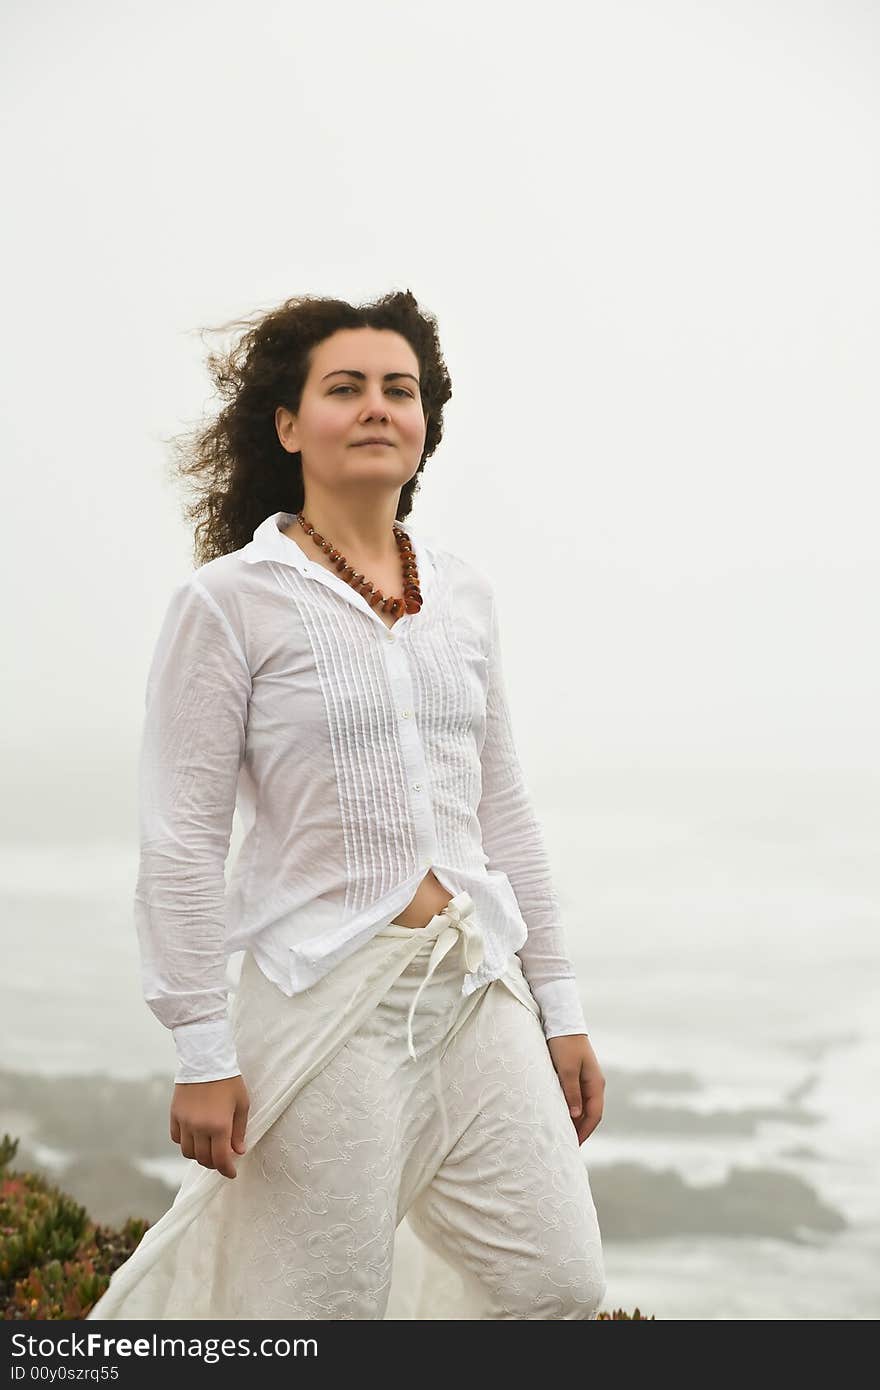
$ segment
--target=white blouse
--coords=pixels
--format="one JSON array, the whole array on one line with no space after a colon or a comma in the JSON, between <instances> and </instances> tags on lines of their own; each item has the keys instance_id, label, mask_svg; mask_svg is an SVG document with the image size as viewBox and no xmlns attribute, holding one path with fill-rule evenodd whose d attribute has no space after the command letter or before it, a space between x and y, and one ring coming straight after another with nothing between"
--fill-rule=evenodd
<instances>
[{"instance_id":1,"label":"white blouse","mask_svg":"<svg viewBox=\"0 0 880 1390\"><path fill-rule=\"evenodd\" d=\"M416 556L423 606L387 626L361 594L282 534L295 515L280 511L267 517L244 547L200 566L173 590L149 669L140 764L140 858L134 905L144 996L154 1015L173 1033L178 1063L175 1082L210 1081L240 1074L227 1009L227 957L248 948L267 977L289 996L305 989L399 916L430 868L450 894L470 893L487 943L484 962L463 978L463 996L500 975L514 950L541 1011L545 1037L586 1032L579 992L567 949L545 847L517 756L503 682L494 589L478 568L447 550L428 544L403 522ZM225 869L236 805L245 833L227 883Z\"/></svg>"}]
</instances>

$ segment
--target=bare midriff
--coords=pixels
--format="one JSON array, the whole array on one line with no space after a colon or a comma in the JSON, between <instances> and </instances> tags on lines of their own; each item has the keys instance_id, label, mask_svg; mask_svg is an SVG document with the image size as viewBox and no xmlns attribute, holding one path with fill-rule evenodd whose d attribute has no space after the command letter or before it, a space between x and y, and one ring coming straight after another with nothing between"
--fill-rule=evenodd
<instances>
[{"instance_id":1,"label":"bare midriff","mask_svg":"<svg viewBox=\"0 0 880 1390\"><path fill-rule=\"evenodd\" d=\"M395 924L413 928L425 927L453 897L435 876L433 870L429 870L420 883L413 898L394 920ZM283 532L297 544L309 558L333 573L338 573L326 554L306 536L297 521ZM373 567L370 573L371 580L387 594L399 594L401 586L401 573L399 561L395 558L390 565ZM374 612L388 628L392 628L401 615L391 615L374 607Z\"/></svg>"},{"instance_id":2,"label":"bare midriff","mask_svg":"<svg viewBox=\"0 0 880 1390\"><path fill-rule=\"evenodd\" d=\"M413 928L425 927L442 909L451 900L452 896L439 881L430 869L421 882L412 900L394 920L395 924Z\"/></svg>"}]
</instances>

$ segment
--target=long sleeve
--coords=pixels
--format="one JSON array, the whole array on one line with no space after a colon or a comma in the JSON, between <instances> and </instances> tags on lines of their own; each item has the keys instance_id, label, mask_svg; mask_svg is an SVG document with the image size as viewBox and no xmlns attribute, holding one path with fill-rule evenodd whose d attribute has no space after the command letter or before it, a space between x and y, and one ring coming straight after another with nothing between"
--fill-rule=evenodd
<instances>
[{"instance_id":1,"label":"long sleeve","mask_svg":"<svg viewBox=\"0 0 880 1390\"><path fill-rule=\"evenodd\" d=\"M244 754L251 681L246 658L221 607L194 575L174 589L161 627L148 676L139 775L140 855L134 906L144 998L157 1019L172 1032L177 1053L176 1082L210 1081L240 1075L227 1009L226 957L224 949L225 863L229 851L239 769Z\"/></svg>"},{"instance_id":2,"label":"long sleeve","mask_svg":"<svg viewBox=\"0 0 880 1390\"><path fill-rule=\"evenodd\" d=\"M501 659L498 614L493 591L491 609L486 734L481 756L482 790L477 814L490 869L503 871L510 881L529 933L518 953L527 981L542 1012L545 1038L587 1032L575 974L567 951L561 915L543 835L533 807L515 745Z\"/></svg>"}]
</instances>

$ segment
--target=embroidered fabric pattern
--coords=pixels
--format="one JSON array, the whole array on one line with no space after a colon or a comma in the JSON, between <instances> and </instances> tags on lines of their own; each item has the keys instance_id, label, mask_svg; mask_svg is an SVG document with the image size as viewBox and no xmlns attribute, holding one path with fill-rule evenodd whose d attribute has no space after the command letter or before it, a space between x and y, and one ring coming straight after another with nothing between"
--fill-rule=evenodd
<instances>
[{"instance_id":1,"label":"embroidered fabric pattern","mask_svg":"<svg viewBox=\"0 0 880 1390\"><path fill-rule=\"evenodd\" d=\"M470 925L442 955L434 956L437 943L450 928L448 912L419 930L390 924L347 962L292 999L276 988L247 953L232 1010L235 1037L251 1099L246 1154L238 1159L234 1181L193 1163L170 1210L150 1230L89 1316L128 1319L595 1319L606 1289L600 1233L586 1167L544 1037L538 1008L515 955L498 979L463 997L460 981L481 931L465 894L455 900L458 923Z\"/></svg>"},{"instance_id":2,"label":"embroidered fabric pattern","mask_svg":"<svg viewBox=\"0 0 880 1390\"><path fill-rule=\"evenodd\" d=\"M538 1019L500 981L483 987L465 1023L447 1040L461 1001L461 947L447 954L420 998L413 1025L420 1062L409 1060L402 1021L425 974L424 952L415 958L372 1014L262 1139L256 1163L223 1193L229 1216L219 1278L232 1295L229 1317L360 1319L385 1317L393 1283L396 1227L404 1218L420 1241L450 1266L452 1291L462 1304L458 1316L498 1319L594 1319L605 1290L600 1235L588 1175ZM436 1317L441 1290L425 1279L426 1316ZM438 1113L437 1093L425 1073L435 1068L445 1114ZM397 1289L406 1288L406 1266L397 1271Z\"/></svg>"}]
</instances>

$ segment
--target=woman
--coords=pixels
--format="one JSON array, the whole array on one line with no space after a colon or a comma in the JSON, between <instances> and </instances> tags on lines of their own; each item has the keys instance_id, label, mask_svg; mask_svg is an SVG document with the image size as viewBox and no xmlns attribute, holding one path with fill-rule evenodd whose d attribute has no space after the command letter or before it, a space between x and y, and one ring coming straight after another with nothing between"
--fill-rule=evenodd
<instances>
[{"instance_id":1,"label":"woman","mask_svg":"<svg viewBox=\"0 0 880 1390\"><path fill-rule=\"evenodd\" d=\"M228 403L181 468L204 484L192 509L200 567L174 590L151 664L141 762L141 854L135 908L146 1003L173 1034L177 1059L170 1137L193 1162L172 1206L113 1278L90 1318L596 1318L605 1289L600 1232L580 1145L601 1119L605 1082L589 1042L542 837L518 763L502 678L495 594L479 568L404 526L423 467L442 437L442 409L452 392L433 321L406 291L361 307L309 296L288 301L253 325L227 357L210 361ZM224 873L236 805L246 832L227 888ZM228 1013L227 957L244 951L240 981Z\"/></svg>"}]
</instances>

